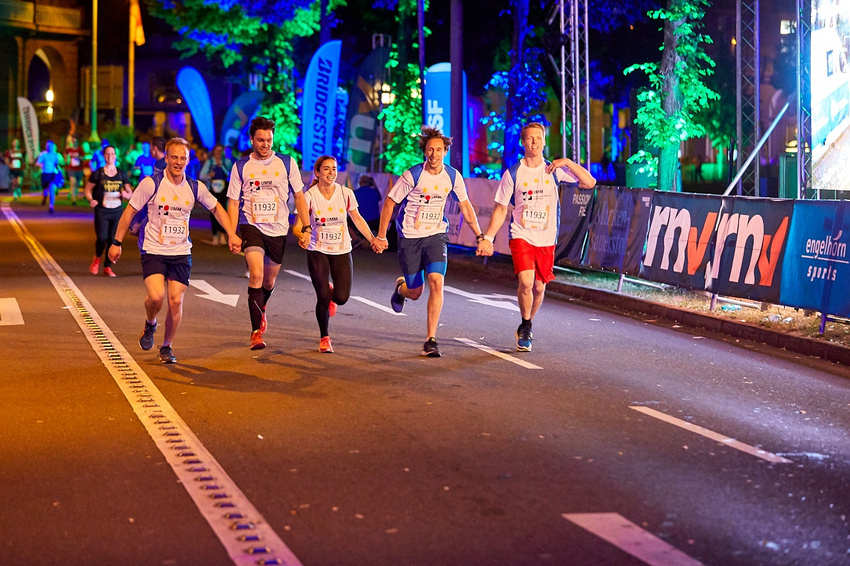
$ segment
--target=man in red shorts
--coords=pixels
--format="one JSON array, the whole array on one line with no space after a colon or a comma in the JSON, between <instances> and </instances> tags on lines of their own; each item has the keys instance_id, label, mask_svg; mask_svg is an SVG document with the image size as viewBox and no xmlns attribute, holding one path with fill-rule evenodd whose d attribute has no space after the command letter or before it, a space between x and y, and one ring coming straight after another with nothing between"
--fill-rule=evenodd
<instances>
[{"instance_id":1,"label":"man in red shorts","mask_svg":"<svg viewBox=\"0 0 850 566\"><path fill-rule=\"evenodd\" d=\"M554 279L554 254L560 219L560 182L576 183L583 188L592 188L597 182L586 169L567 158L558 159L550 163L543 159L546 131L542 124L533 122L526 125L520 133L525 156L503 175L495 195L495 204L489 225L478 245L477 255L492 256L494 238L506 219L509 205L514 204L510 228L510 247L518 283L517 297L522 321L516 333L518 351L530 351L532 347L532 320L542 303L547 283Z\"/></svg>"}]
</instances>

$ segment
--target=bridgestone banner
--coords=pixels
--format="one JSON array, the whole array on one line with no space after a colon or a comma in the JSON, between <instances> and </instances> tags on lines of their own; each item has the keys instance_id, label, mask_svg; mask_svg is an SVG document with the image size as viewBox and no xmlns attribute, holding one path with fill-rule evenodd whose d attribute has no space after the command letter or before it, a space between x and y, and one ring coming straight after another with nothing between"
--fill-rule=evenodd
<instances>
[{"instance_id":1,"label":"bridgestone banner","mask_svg":"<svg viewBox=\"0 0 850 566\"><path fill-rule=\"evenodd\" d=\"M588 226L588 234L582 266L594 269L614 271L630 275L639 275L653 196L653 190L602 186L597 189L591 217Z\"/></svg>"}]
</instances>

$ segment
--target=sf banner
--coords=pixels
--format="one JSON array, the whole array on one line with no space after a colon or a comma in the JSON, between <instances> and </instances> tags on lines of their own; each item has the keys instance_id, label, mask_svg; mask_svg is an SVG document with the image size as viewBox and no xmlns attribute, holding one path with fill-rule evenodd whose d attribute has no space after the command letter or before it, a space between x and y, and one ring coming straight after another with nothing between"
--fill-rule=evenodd
<instances>
[{"instance_id":1,"label":"sf banner","mask_svg":"<svg viewBox=\"0 0 850 566\"><path fill-rule=\"evenodd\" d=\"M613 271L629 275L638 275L645 242L653 194L653 190L603 186L598 187L587 230L588 234L582 266L594 269Z\"/></svg>"}]
</instances>

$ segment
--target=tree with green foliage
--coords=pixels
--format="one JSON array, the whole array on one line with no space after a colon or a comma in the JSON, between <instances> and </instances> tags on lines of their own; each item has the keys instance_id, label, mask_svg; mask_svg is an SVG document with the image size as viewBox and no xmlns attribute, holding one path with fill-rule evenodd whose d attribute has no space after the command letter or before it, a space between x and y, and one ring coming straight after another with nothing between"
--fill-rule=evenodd
<instances>
[{"instance_id":1,"label":"tree with green foliage","mask_svg":"<svg viewBox=\"0 0 850 566\"><path fill-rule=\"evenodd\" d=\"M422 161L422 153L418 145L418 135L424 122L422 103L423 94L420 79L421 70L419 64L410 61L419 59L410 55L418 52L419 42L412 37L410 22L416 20L417 0L398 0L395 16L398 27L398 41L393 43L387 67L394 98L392 102L384 108L379 116L385 130L391 136L382 155L386 163L385 170L398 176L412 166ZM429 4L425 3L424 9L427 10ZM430 32L425 28L425 36Z\"/></svg>"},{"instance_id":2,"label":"tree with green foliage","mask_svg":"<svg viewBox=\"0 0 850 566\"><path fill-rule=\"evenodd\" d=\"M677 190L680 145L684 140L705 135L705 126L696 119L698 114L708 108L710 101L717 100L720 96L706 85L705 79L714 72L714 62L705 52L703 45L712 43L711 38L700 32L708 0L668 0L668 7L648 12L650 18L663 21L664 42L661 63L650 62L631 66L625 70L626 74L640 70L649 78L649 87L638 95L640 106L634 121L645 128L645 140L650 146L658 149L658 156L647 150L640 150L629 159L630 163L642 163L645 171L657 176L659 190Z\"/></svg>"},{"instance_id":3,"label":"tree with green foliage","mask_svg":"<svg viewBox=\"0 0 850 566\"><path fill-rule=\"evenodd\" d=\"M261 109L262 114L276 122L275 149L297 155L294 148L300 134L300 110L295 88L294 44L297 39L311 36L319 30L320 10L325 4L330 11L344 5L346 0L292 0L288 2L272 0L153 0L149 4L151 14L165 21L183 37L174 44L184 58L201 52L211 61L220 63L224 69L234 69L246 80L251 75L262 76L262 87L267 94Z\"/></svg>"}]
</instances>

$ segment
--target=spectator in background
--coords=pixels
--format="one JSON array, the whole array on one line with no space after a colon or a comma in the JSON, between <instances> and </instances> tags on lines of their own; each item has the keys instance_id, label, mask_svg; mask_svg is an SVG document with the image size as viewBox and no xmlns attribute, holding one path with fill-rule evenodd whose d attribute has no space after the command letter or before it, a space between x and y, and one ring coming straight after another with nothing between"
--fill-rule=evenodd
<instances>
[{"instance_id":1,"label":"spectator in background","mask_svg":"<svg viewBox=\"0 0 850 566\"><path fill-rule=\"evenodd\" d=\"M358 182L358 188L354 191L359 207L360 214L373 232L377 232L380 222L380 217L382 201L382 196L372 177L368 175L361 175Z\"/></svg>"},{"instance_id":2,"label":"spectator in background","mask_svg":"<svg viewBox=\"0 0 850 566\"><path fill-rule=\"evenodd\" d=\"M84 188L83 158L83 152L79 145L77 138L73 136L69 136L65 153L66 169L69 178L71 205L77 205L77 188Z\"/></svg>"},{"instance_id":3,"label":"spectator in background","mask_svg":"<svg viewBox=\"0 0 850 566\"><path fill-rule=\"evenodd\" d=\"M64 163L64 158L57 150L56 143L49 139L46 144L46 150L42 152L37 159L37 164L41 170L41 181L43 193L42 205L46 204L49 197L49 213L53 215L56 193L57 191L64 183L61 167Z\"/></svg>"},{"instance_id":4,"label":"spectator in background","mask_svg":"<svg viewBox=\"0 0 850 566\"><path fill-rule=\"evenodd\" d=\"M3 156L0 156L0 191L5 192L11 190L12 180L11 170Z\"/></svg>"},{"instance_id":5,"label":"spectator in background","mask_svg":"<svg viewBox=\"0 0 850 566\"><path fill-rule=\"evenodd\" d=\"M154 174L165 172L166 166L165 154L167 139L161 136L158 136L153 139L151 146L151 154L156 160L154 167Z\"/></svg>"},{"instance_id":6,"label":"spectator in background","mask_svg":"<svg viewBox=\"0 0 850 566\"><path fill-rule=\"evenodd\" d=\"M200 179L209 189L223 207L227 208L227 189L233 162L224 156L224 147L220 144L216 144L213 148L210 156L204 163L200 172ZM212 245L222 245L227 244L227 233L212 214L211 218L212 238Z\"/></svg>"},{"instance_id":7,"label":"spectator in background","mask_svg":"<svg viewBox=\"0 0 850 566\"><path fill-rule=\"evenodd\" d=\"M25 163L23 153L20 148L20 141L17 139L13 139L11 148L6 153L6 162L10 169L11 175L11 186L13 193L13 201L21 197L21 180L23 176L24 165Z\"/></svg>"},{"instance_id":8,"label":"spectator in background","mask_svg":"<svg viewBox=\"0 0 850 566\"><path fill-rule=\"evenodd\" d=\"M134 167L134 175L138 177L138 181L140 181L147 177L152 176L154 172L154 166L156 162L156 158L151 153L151 144L146 142L142 144L142 154L135 160Z\"/></svg>"}]
</instances>

